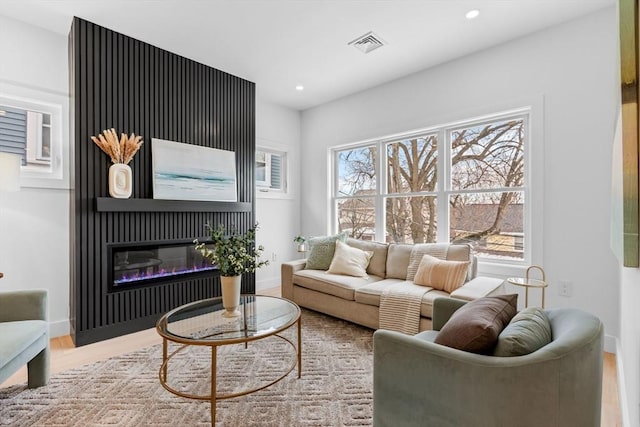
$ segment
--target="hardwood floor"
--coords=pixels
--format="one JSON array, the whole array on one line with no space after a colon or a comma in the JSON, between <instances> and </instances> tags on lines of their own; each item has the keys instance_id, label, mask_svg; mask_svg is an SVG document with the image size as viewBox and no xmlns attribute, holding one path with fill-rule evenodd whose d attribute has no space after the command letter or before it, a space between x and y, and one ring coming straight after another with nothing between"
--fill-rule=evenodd
<instances>
[{"instance_id":1,"label":"hardwood floor","mask_svg":"<svg viewBox=\"0 0 640 427\"><path fill-rule=\"evenodd\" d=\"M69 336L59 337L51 339L51 375L80 366L103 360L160 343L162 341L154 328L76 348ZM622 427L618 387L616 363L615 354L605 352L603 370L602 427ZM5 387L16 384L25 383L27 379L26 366L1 384L0 387ZM258 292L263 295L280 296L280 288L273 288Z\"/></svg>"}]
</instances>

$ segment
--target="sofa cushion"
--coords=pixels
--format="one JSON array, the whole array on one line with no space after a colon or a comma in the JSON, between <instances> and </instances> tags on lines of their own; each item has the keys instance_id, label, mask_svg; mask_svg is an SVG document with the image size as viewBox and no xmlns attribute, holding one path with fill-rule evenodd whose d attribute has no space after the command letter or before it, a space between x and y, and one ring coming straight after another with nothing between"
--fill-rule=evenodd
<instances>
[{"instance_id":1,"label":"sofa cushion","mask_svg":"<svg viewBox=\"0 0 640 427\"><path fill-rule=\"evenodd\" d=\"M377 306L379 307L382 292L388 287L398 283L405 282L399 279L385 279L359 287L355 291L355 301L362 304ZM431 318L433 311L433 301L439 297L449 297L449 294L443 291L435 290L431 290L423 295L420 312L422 317ZM423 289L425 287L419 286Z\"/></svg>"},{"instance_id":2,"label":"sofa cushion","mask_svg":"<svg viewBox=\"0 0 640 427\"><path fill-rule=\"evenodd\" d=\"M330 236L313 237L309 238L310 251L305 268L307 269L324 270L328 269L333 258L335 250L335 243L338 239L343 242L347 239L347 235L342 233Z\"/></svg>"},{"instance_id":3,"label":"sofa cushion","mask_svg":"<svg viewBox=\"0 0 640 427\"><path fill-rule=\"evenodd\" d=\"M407 244L392 244L389 245L387 257L385 278L407 280L407 269L413 245Z\"/></svg>"},{"instance_id":4,"label":"sofa cushion","mask_svg":"<svg viewBox=\"0 0 640 427\"><path fill-rule=\"evenodd\" d=\"M328 270L327 273L347 275L358 277L367 277L367 272L366 268L369 264L370 260L373 255L373 251L365 251L351 246L338 240L336 244L334 255Z\"/></svg>"},{"instance_id":5,"label":"sofa cushion","mask_svg":"<svg viewBox=\"0 0 640 427\"><path fill-rule=\"evenodd\" d=\"M389 244L370 241L366 241L350 238L348 238L346 242L349 246L357 248L366 251L372 251L373 255L371 258L366 270L367 274L372 274L379 277L385 277L386 271L386 264L388 248Z\"/></svg>"},{"instance_id":6,"label":"sofa cushion","mask_svg":"<svg viewBox=\"0 0 640 427\"><path fill-rule=\"evenodd\" d=\"M519 312L499 335L497 344L493 356L508 357L526 355L535 351L550 343L552 339L551 325L546 313L543 309L536 307L529 307Z\"/></svg>"},{"instance_id":7,"label":"sofa cushion","mask_svg":"<svg viewBox=\"0 0 640 427\"><path fill-rule=\"evenodd\" d=\"M440 259L427 254L421 260L414 278L414 283L424 286L427 286L450 293L454 291L465 283L468 270L469 261L449 261Z\"/></svg>"},{"instance_id":8,"label":"sofa cushion","mask_svg":"<svg viewBox=\"0 0 640 427\"><path fill-rule=\"evenodd\" d=\"M461 287L452 292L450 296L453 298L469 301L474 300L483 296L487 296L497 294L503 294L507 293L504 285L505 281L501 279L489 277L476 277L467 282Z\"/></svg>"},{"instance_id":9,"label":"sofa cushion","mask_svg":"<svg viewBox=\"0 0 640 427\"><path fill-rule=\"evenodd\" d=\"M40 338L47 335L48 331L48 326L46 321L40 320L26 320L22 321L0 322L0 368L12 360Z\"/></svg>"},{"instance_id":10,"label":"sofa cushion","mask_svg":"<svg viewBox=\"0 0 640 427\"><path fill-rule=\"evenodd\" d=\"M314 270L300 270L295 273L293 277L293 283L299 286L341 298L347 300L355 300L354 290L359 288L368 284L381 280L381 278L370 274L366 277L356 277L333 274L324 271Z\"/></svg>"},{"instance_id":11,"label":"sofa cushion","mask_svg":"<svg viewBox=\"0 0 640 427\"><path fill-rule=\"evenodd\" d=\"M465 351L483 354L491 353L496 345L499 335L517 312L517 294L509 294L479 298L466 304L456 311L441 329L436 338L435 343Z\"/></svg>"},{"instance_id":12,"label":"sofa cushion","mask_svg":"<svg viewBox=\"0 0 640 427\"><path fill-rule=\"evenodd\" d=\"M423 244L416 244L412 246L409 262L406 273L406 280L413 281L423 256L427 254L443 260L458 261L471 261L472 257L471 249L470 245L464 244L434 243L425 243ZM470 262L466 280L470 279L471 273L471 264Z\"/></svg>"},{"instance_id":13,"label":"sofa cushion","mask_svg":"<svg viewBox=\"0 0 640 427\"><path fill-rule=\"evenodd\" d=\"M379 307L381 295L386 288L395 284L404 282L403 280L397 279L386 279L367 284L358 288L355 292L355 301L362 304L370 305Z\"/></svg>"}]
</instances>

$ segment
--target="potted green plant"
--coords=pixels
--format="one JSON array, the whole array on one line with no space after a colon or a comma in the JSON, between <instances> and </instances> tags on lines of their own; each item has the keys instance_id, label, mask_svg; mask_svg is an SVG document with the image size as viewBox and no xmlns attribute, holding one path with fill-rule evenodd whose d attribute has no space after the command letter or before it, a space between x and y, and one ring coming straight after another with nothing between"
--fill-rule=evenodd
<instances>
[{"instance_id":1,"label":"potted green plant","mask_svg":"<svg viewBox=\"0 0 640 427\"><path fill-rule=\"evenodd\" d=\"M223 316L228 317L235 317L240 315L238 309L242 274L253 272L257 269L268 264L268 260L261 260L260 257L264 249L262 245L255 246L255 233L258 228L258 224L251 228L245 233L238 233L236 229L228 232L222 224L212 228L208 223L206 227L209 232L211 243L201 243L198 239L194 240L195 248L210 262L218 268L221 277L223 306L226 310Z\"/></svg>"},{"instance_id":2,"label":"potted green plant","mask_svg":"<svg viewBox=\"0 0 640 427\"><path fill-rule=\"evenodd\" d=\"M300 252L305 252L306 250L306 238L300 235L297 235L293 240L297 245L297 251Z\"/></svg>"}]
</instances>

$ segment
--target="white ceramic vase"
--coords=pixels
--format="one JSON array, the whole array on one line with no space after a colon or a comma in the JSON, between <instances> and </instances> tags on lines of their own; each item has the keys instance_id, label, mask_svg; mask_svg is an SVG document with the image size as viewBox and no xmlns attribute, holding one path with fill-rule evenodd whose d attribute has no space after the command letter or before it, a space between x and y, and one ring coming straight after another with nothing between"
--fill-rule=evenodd
<instances>
[{"instance_id":1,"label":"white ceramic vase","mask_svg":"<svg viewBox=\"0 0 640 427\"><path fill-rule=\"evenodd\" d=\"M221 315L224 317L237 317L241 315L239 310L241 287L241 274L236 276L220 276L222 288L222 301L225 312Z\"/></svg>"},{"instance_id":2,"label":"white ceramic vase","mask_svg":"<svg viewBox=\"0 0 640 427\"><path fill-rule=\"evenodd\" d=\"M132 172L129 165L121 163L115 163L110 166L109 171L109 193L111 197L118 198L130 198L132 191Z\"/></svg>"}]
</instances>

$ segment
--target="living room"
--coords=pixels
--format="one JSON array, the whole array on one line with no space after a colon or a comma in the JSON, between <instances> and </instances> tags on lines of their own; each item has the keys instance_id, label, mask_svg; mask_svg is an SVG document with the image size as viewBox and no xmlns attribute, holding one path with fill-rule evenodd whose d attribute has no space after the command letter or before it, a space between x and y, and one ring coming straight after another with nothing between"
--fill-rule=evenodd
<instances>
[{"instance_id":1,"label":"living room","mask_svg":"<svg viewBox=\"0 0 640 427\"><path fill-rule=\"evenodd\" d=\"M324 235L334 233L329 184L329 152L332 148L530 106L532 129L532 160L532 263L543 265L550 285L547 294L547 307L576 307L597 315L605 325L605 351L616 354L624 425L637 425L640 415L638 316L634 303L640 295L638 269L623 267L615 252L620 199L619 181L621 173L618 19L616 2L600 2L602 6L582 16L419 70L413 70L374 87L349 92L307 108L289 108L269 99L256 84L255 140L258 146L286 152L290 166L286 197L255 197L255 219L260 225L258 239L272 263L256 272L256 290L270 289L280 283L280 262L301 257L291 239L297 235ZM70 334L70 226L71 170L63 170L61 177L38 186L22 186L19 192L2 194L0 201L0 264L2 290L48 288L51 337ZM0 46L3 59L0 73L1 93L32 98L34 91L55 100L69 95L68 32L53 32L32 23L7 9L0 12L3 39L17 40ZM479 263L480 274L502 278L523 275L523 268L499 268L487 263ZM571 296L560 296L557 283L570 280L572 288ZM198 62L200 53L193 51L185 56ZM172 44L157 46L175 52ZM56 20L55 5L48 18ZM150 145L152 135L143 135Z\"/></svg>"}]
</instances>

